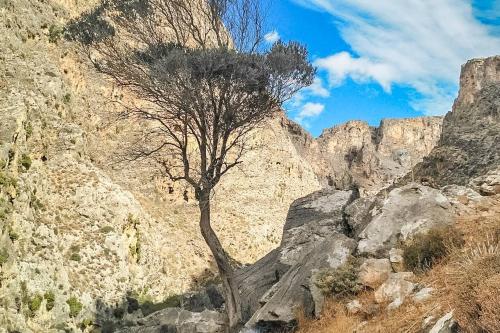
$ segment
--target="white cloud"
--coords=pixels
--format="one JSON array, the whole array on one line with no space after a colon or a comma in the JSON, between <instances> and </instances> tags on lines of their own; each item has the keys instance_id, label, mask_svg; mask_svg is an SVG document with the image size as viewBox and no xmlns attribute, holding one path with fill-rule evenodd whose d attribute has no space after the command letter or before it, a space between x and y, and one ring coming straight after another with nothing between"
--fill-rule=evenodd
<instances>
[{"instance_id":1,"label":"white cloud","mask_svg":"<svg viewBox=\"0 0 500 333\"><path fill-rule=\"evenodd\" d=\"M306 93L310 94L311 96L318 97L326 98L330 96L330 94L329 90L325 88L322 79L318 77L316 77L313 82L311 86L305 88Z\"/></svg>"},{"instance_id":2,"label":"white cloud","mask_svg":"<svg viewBox=\"0 0 500 333\"><path fill-rule=\"evenodd\" d=\"M318 116L324 111L325 107L326 106L320 103L315 103L309 102L304 105L299 113L295 118L296 121L301 122L306 118L313 118Z\"/></svg>"},{"instance_id":3,"label":"white cloud","mask_svg":"<svg viewBox=\"0 0 500 333\"><path fill-rule=\"evenodd\" d=\"M377 82L388 92L394 84L413 87L418 95L412 105L416 108L425 108L425 112L431 114L442 114L448 111L456 94L460 67L468 59L493 55L499 52L500 36L492 36L490 27L483 24L474 17L474 11L470 0L397 0L294 0L300 4L328 12L336 18L338 28L342 37L350 46L354 53L342 52L318 60L314 63L321 69L327 71L330 85L339 85L348 77L358 82Z\"/></svg>"},{"instance_id":4,"label":"white cloud","mask_svg":"<svg viewBox=\"0 0 500 333\"><path fill-rule=\"evenodd\" d=\"M273 44L279 40L280 38L280 37L279 33L275 30L272 31L264 35L264 37L265 41L271 44Z\"/></svg>"},{"instance_id":5,"label":"white cloud","mask_svg":"<svg viewBox=\"0 0 500 333\"><path fill-rule=\"evenodd\" d=\"M329 83L333 86L338 86L342 84L347 77L351 77L355 81L362 83L373 80L379 83L386 91L390 91L392 80L393 82L394 74L392 68L386 64L380 63L375 63L366 58L354 58L347 52L341 52L328 57L316 60L314 64L319 68L327 71L329 76Z\"/></svg>"}]
</instances>

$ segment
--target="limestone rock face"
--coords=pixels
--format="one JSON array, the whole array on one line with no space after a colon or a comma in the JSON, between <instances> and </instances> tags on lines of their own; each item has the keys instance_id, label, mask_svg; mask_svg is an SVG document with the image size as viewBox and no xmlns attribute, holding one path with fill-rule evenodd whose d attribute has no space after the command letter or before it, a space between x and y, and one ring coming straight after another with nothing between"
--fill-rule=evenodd
<instances>
[{"instance_id":1,"label":"limestone rock face","mask_svg":"<svg viewBox=\"0 0 500 333\"><path fill-rule=\"evenodd\" d=\"M378 128L370 127L366 122L358 121L351 121L323 131L319 138L314 139L302 130L298 125L288 121L287 125L298 150L312 166L323 186L328 186L338 189L348 189L354 186L360 189L361 196L366 196L377 192L408 172L430 152L439 139L441 132L442 117L424 117L409 119L384 119Z\"/></svg>"},{"instance_id":2,"label":"limestone rock face","mask_svg":"<svg viewBox=\"0 0 500 333\"><path fill-rule=\"evenodd\" d=\"M459 95L453 106L453 110L447 114L443 122L443 128L441 137L437 145L429 156L419 165L415 169L415 176L425 181L441 186L452 184L466 185L474 178L490 173L490 177L495 178L492 172L498 174L497 166L500 162L500 104L500 55L491 58L470 60L462 68ZM495 192L496 185L486 192Z\"/></svg>"},{"instance_id":3,"label":"limestone rock face","mask_svg":"<svg viewBox=\"0 0 500 333\"><path fill-rule=\"evenodd\" d=\"M410 184L393 190L389 193L387 198L379 208L378 212L359 235L360 240L358 246L358 252L375 256L382 255L386 256L391 248L395 245L398 240L404 240L417 233L425 232L431 228L446 225L452 223L452 207L448 199L438 190L418 184Z\"/></svg>"},{"instance_id":4,"label":"limestone rock face","mask_svg":"<svg viewBox=\"0 0 500 333\"><path fill-rule=\"evenodd\" d=\"M243 302L243 308L247 316L251 316L246 326L256 327L273 332L274 329L292 324L295 318L295 310L297 306L304 308L306 313L319 314L324 300L322 294L315 285L312 278L316 271L338 267L346 261L355 248L356 242L341 233L344 224L343 217L343 211L345 207L352 199L352 191L340 191L324 190L297 200L293 203L289 211L284 229L282 245L254 264L241 270L238 274Z\"/></svg>"}]
</instances>

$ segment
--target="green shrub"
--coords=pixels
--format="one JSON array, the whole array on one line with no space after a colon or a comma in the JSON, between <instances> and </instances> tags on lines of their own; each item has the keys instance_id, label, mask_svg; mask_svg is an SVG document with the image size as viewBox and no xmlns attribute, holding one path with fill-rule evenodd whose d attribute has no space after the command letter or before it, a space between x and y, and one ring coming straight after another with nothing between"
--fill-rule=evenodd
<instances>
[{"instance_id":1,"label":"green shrub","mask_svg":"<svg viewBox=\"0 0 500 333\"><path fill-rule=\"evenodd\" d=\"M51 311L54 308L55 304L55 296L53 292L51 291L49 291L44 294L44 297L46 301L46 309L47 311Z\"/></svg>"},{"instance_id":2,"label":"green shrub","mask_svg":"<svg viewBox=\"0 0 500 333\"><path fill-rule=\"evenodd\" d=\"M6 263L9 258L9 254L5 248L1 248L3 249L0 249L0 266L1 266Z\"/></svg>"},{"instance_id":3,"label":"green shrub","mask_svg":"<svg viewBox=\"0 0 500 333\"><path fill-rule=\"evenodd\" d=\"M31 298L28 303L29 314L30 316L34 316L39 309L40 309L41 305L43 299L41 295L37 294Z\"/></svg>"},{"instance_id":4,"label":"green shrub","mask_svg":"<svg viewBox=\"0 0 500 333\"><path fill-rule=\"evenodd\" d=\"M315 285L322 291L324 295L333 296L337 298L341 298L353 295L355 295L362 290L362 286L358 281L359 264L355 259L351 258L348 261L336 269L329 269L321 271L316 275L315 281Z\"/></svg>"},{"instance_id":5,"label":"green shrub","mask_svg":"<svg viewBox=\"0 0 500 333\"><path fill-rule=\"evenodd\" d=\"M70 93L66 93L63 97L63 101L65 104L69 104L71 101L71 95Z\"/></svg>"},{"instance_id":6,"label":"green shrub","mask_svg":"<svg viewBox=\"0 0 500 333\"><path fill-rule=\"evenodd\" d=\"M49 42L53 43L57 43L60 39L64 31L64 29L54 24L49 27Z\"/></svg>"},{"instance_id":7,"label":"green shrub","mask_svg":"<svg viewBox=\"0 0 500 333\"><path fill-rule=\"evenodd\" d=\"M114 228L110 226L105 226L101 228L100 231L102 233L109 233L114 231Z\"/></svg>"},{"instance_id":8,"label":"green shrub","mask_svg":"<svg viewBox=\"0 0 500 333\"><path fill-rule=\"evenodd\" d=\"M13 186L11 187L15 187L17 186L17 182L15 178L12 177L1 171L0 172L0 186L6 187Z\"/></svg>"},{"instance_id":9,"label":"green shrub","mask_svg":"<svg viewBox=\"0 0 500 333\"><path fill-rule=\"evenodd\" d=\"M25 125L25 127L26 137L29 138L32 136L33 132L33 127L31 123L29 122L28 121Z\"/></svg>"},{"instance_id":10,"label":"green shrub","mask_svg":"<svg viewBox=\"0 0 500 333\"><path fill-rule=\"evenodd\" d=\"M74 253L71 254L69 259L73 261L75 261L80 262L82 258L81 257L79 253L74 252Z\"/></svg>"},{"instance_id":11,"label":"green shrub","mask_svg":"<svg viewBox=\"0 0 500 333\"><path fill-rule=\"evenodd\" d=\"M88 328L88 327L93 326L93 320L88 318L86 319L85 319L81 322L79 326L82 331L86 331L84 330Z\"/></svg>"},{"instance_id":12,"label":"green shrub","mask_svg":"<svg viewBox=\"0 0 500 333\"><path fill-rule=\"evenodd\" d=\"M2 198L0 198L0 221L6 220L8 215L11 213L12 209L12 205L4 199Z\"/></svg>"},{"instance_id":13,"label":"green shrub","mask_svg":"<svg viewBox=\"0 0 500 333\"><path fill-rule=\"evenodd\" d=\"M180 295L172 295L167 298L162 302L160 302L156 303L150 300L146 300L142 302L138 302L140 303L140 308L142 312L143 315L146 316L152 313L159 311L163 309L177 307L181 307L182 303L182 296Z\"/></svg>"},{"instance_id":14,"label":"green shrub","mask_svg":"<svg viewBox=\"0 0 500 333\"><path fill-rule=\"evenodd\" d=\"M453 227L431 229L426 234L417 234L410 240L404 243L402 247L404 263L407 269L417 273L425 271L429 269L437 262L448 254L450 249L454 247L459 247L463 246L464 242L462 235Z\"/></svg>"},{"instance_id":15,"label":"green shrub","mask_svg":"<svg viewBox=\"0 0 500 333\"><path fill-rule=\"evenodd\" d=\"M29 170L32 164L32 161L29 155L25 154L22 154L20 161L19 159L19 163L25 170Z\"/></svg>"},{"instance_id":16,"label":"green shrub","mask_svg":"<svg viewBox=\"0 0 500 333\"><path fill-rule=\"evenodd\" d=\"M76 317L81 311L83 307L83 304L79 302L79 301L76 297L72 296L65 302L69 305L70 311L69 315L72 318Z\"/></svg>"},{"instance_id":17,"label":"green shrub","mask_svg":"<svg viewBox=\"0 0 500 333\"><path fill-rule=\"evenodd\" d=\"M9 230L9 239L10 237L11 241L15 241L19 239L19 234L15 232L11 227Z\"/></svg>"}]
</instances>

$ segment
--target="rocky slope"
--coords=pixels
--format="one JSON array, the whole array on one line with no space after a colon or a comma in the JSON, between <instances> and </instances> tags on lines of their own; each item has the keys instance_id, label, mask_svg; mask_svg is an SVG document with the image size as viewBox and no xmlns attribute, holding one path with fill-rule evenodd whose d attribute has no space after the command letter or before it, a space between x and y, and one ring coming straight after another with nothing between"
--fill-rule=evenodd
<instances>
[{"instance_id":1,"label":"rocky slope","mask_svg":"<svg viewBox=\"0 0 500 333\"><path fill-rule=\"evenodd\" d=\"M117 164L115 158L118 152L140 132L141 124L114 122L112 116L118 107L110 101L128 97L95 73L75 51L74 46L60 38L66 20L92 5L96 1L60 0L0 0L0 161L0 331L47 332L70 329L97 320L105 322L127 307L127 295L142 302L164 300L167 296L193 289L202 280L213 275L213 266L197 226L198 211L192 193L181 184L172 184L162 178L148 164ZM434 118L383 121L380 129L369 128L366 124L353 122L333 129L316 140L283 117L271 121L253 135L251 142L259 148L248 154L242 168L228 175L216 190L213 210L216 229L229 253L240 262L252 263L280 244L282 230L290 203L328 184L341 189L350 189L353 185L370 192L385 186L406 171L431 149L439 133L440 119ZM124 311L123 321L135 319L135 314Z\"/></svg>"}]
</instances>

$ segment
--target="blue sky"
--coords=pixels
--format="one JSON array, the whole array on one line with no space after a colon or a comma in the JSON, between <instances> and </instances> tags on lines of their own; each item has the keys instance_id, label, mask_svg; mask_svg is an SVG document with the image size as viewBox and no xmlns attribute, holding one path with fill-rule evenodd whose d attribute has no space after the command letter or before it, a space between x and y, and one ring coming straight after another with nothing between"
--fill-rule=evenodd
<instances>
[{"instance_id":1,"label":"blue sky","mask_svg":"<svg viewBox=\"0 0 500 333\"><path fill-rule=\"evenodd\" d=\"M321 134L322 130L352 119L364 120L373 125L378 125L382 118L415 117L425 115L442 115L450 110L457 93L460 67L467 59L500 54L500 0L274 0L270 14L271 25L267 36L270 44L279 37L284 41L295 40L307 45L311 60L318 69L318 76L313 86L302 91L285 105L289 117L299 122L315 136Z\"/></svg>"}]
</instances>

